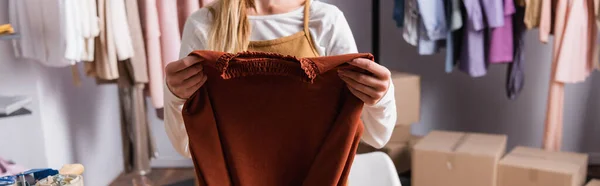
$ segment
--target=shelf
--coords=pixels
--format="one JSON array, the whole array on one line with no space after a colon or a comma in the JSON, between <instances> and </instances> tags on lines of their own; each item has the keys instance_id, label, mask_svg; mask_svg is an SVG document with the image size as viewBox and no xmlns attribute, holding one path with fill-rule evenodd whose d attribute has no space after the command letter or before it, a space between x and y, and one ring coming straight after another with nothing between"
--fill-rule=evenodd
<instances>
[{"instance_id":1,"label":"shelf","mask_svg":"<svg viewBox=\"0 0 600 186\"><path fill-rule=\"evenodd\" d=\"M0 35L0 40L11 40L18 39L22 36L20 34L16 33L12 34Z\"/></svg>"},{"instance_id":2,"label":"shelf","mask_svg":"<svg viewBox=\"0 0 600 186\"><path fill-rule=\"evenodd\" d=\"M16 116L29 115L33 113L29 110L25 108L22 108L9 114L0 114L0 119L3 118L11 117Z\"/></svg>"},{"instance_id":3,"label":"shelf","mask_svg":"<svg viewBox=\"0 0 600 186\"><path fill-rule=\"evenodd\" d=\"M32 99L26 96L0 96L0 118L14 116L18 115L31 114L31 112L24 107L30 103L31 103Z\"/></svg>"}]
</instances>

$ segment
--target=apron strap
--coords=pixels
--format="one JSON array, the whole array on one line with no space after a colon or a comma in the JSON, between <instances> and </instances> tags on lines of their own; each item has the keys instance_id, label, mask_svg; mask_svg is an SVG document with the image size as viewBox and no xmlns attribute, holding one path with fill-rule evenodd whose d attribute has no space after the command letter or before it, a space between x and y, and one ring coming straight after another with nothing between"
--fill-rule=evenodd
<instances>
[{"instance_id":1,"label":"apron strap","mask_svg":"<svg viewBox=\"0 0 600 186\"><path fill-rule=\"evenodd\" d=\"M308 40L312 50L315 55L315 56L319 56L319 54L316 48L315 42L314 42L309 30L310 11L311 4L311 0L306 0L305 4L303 22L303 27L305 35Z\"/></svg>"},{"instance_id":2,"label":"apron strap","mask_svg":"<svg viewBox=\"0 0 600 186\"><path fill-rule=\"evenodd\" d=\"M303 23L304 30L307 34L309 31L309 27L310 11L311 0L306 0L304 8L304 12Z\"/></svg>"}]
</instances>

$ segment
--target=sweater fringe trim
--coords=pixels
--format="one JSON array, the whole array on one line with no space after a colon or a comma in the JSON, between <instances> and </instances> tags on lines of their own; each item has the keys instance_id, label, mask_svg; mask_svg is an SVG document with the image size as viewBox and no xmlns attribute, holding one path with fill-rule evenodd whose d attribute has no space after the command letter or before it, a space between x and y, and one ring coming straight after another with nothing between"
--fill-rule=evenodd
<instances>
[{"instance_id":1,"label":"sweater fringe trim","mask_svg":"<svg viewBox=\"0 0 600 186\"><path fill-rule=\"evenodd\" d=\"M307 58L299 58L294 56L277 54L278 53L271 53L247 51L233 54L229 53L224 54L216 61L215 68L221 72L221 77L225 79L256 75L274 75L281 76L298 77L303 81L312 83L316 77L320 74L318 67L313 61ZM301 68L300 68L295 64L292 63L299 63Z\"/></svg>"}]
</instances>

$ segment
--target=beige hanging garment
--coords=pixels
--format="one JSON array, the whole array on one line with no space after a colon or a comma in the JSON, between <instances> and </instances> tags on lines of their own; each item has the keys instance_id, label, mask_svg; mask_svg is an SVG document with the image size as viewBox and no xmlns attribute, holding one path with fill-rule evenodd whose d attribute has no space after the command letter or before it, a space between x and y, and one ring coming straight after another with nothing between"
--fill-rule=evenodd
<instances>
[{"instance_id":1,"label":"beige hanging garment","mask_svg":"<svg viewBox=\"0 0 600 186\"><path fill-rule=\"evenodd\" d=\"M111 8L107 4L107 0L97 0L98 15L99 23L99 37L96 38L95 47L95 57L93 62L89 63L84 63L85 71L86 75L94 77L101 80L116 80L119 76L118 68L117 63L117 56L115 44L112 29L110 16L111 14Z\"/></svg>"},{"instance_id":2,"label":"beige hanging garment","mask_svg":"<svg viewBox=\"0 0 600 186\"><path fill-rule=\"evenodd\" d=\"M122 115L123 147L125 166L127 172L133 172L137 174L143 175L150 172L150 159L156 156L156 150L152 134L148 123L146 111L146 103L144 93L143 94L145 85L148 81L148 75L146 59L146 54L140 19L138 1L126 0L127 20L132 41L134 52L133 57L127 60L119 62L119 77L118 81L119 87L120 102Z\"/></svg>"}]
</instances>

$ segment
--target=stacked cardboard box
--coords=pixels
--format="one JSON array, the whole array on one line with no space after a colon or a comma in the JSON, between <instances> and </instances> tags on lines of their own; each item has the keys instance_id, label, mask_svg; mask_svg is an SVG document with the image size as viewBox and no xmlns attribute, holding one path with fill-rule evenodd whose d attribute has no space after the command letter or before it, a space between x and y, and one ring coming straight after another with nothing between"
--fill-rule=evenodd
<instances>
[{"instance_id":1,"label":"stacked cardboard box","mask_svg":"<svg viewBox=\"0 0 600 186\"><path fill-rule=\"evenodd\" d=\"M506 135L500 135L437 131L432 131L414 146L412 157L412 178L411 182L413 186L495 186L497 179L497 163L505 152L507 139Z\"/></svg>"},{"instance_id":2,"label":"stacked cardboard box","mask_svg":"<svg viewBox=\"0 0 600 186\"><path fill-rule=\"evenodd\" d=\"M567 152L555 152L532 148L524 147L516 147L499 162L499 182L498 186L513 186L517 185L522 186L577 186L584 185L587 171L588 155L584 154Z\"/></svg>"},{"instance_id":3,"label":"stacked cardboard box","mask_svg":"<svg viewBox=\"0 0 600 186\"><path fill-rule=\"evenodd\" d=\"M592 180L585 186L600 186L600 180L594 180L596 179Z\"/></svg>"},{"instance_id":4,"label":"stacked cardboard box","mask_svg":"<svg viewBox=\"0 0 600 186\"><path fill-rule=\"evenodd\" d=\"M392 72L392 82L394 83L397 114L397 121L392 135L388 143L381 149L374 148L364 143L359 144L357 152L358 154L376 151L380 151L384 152L390 156L394 163L398 172L401 173L410 169L411 161L410 157L411 153L411 148L420 137L410 135L411 125L418 122L420 118L420 77L416 75L406 73Z\"/></svg>"},{"instance_id":5,"label":"stacked cardboard box","mask_svg":"<svg viewBox=\"0 0 600 186\"><path fill-rule=\"evenodd\" d=\"M420 110L421 98L420 81L420 77L413 74L396 72L392 72L392 82L394 83L395 91L395 95L397 114L397 125L410 125L416 123L420 121Z\"/></svg>"}]
</instances>

